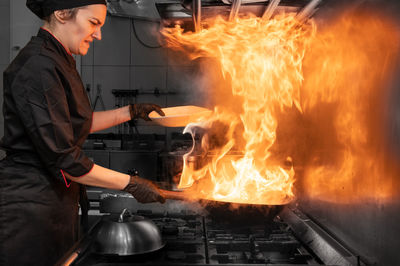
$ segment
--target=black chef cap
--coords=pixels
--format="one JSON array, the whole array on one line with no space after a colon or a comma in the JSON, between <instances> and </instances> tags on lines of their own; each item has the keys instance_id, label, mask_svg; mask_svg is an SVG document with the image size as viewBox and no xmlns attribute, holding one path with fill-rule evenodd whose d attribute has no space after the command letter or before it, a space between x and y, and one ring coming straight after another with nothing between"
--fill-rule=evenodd
<instances>
[{"instance_id":1,"label":"black chef cap","mask_svg":"<svg viewBox=\"0 0 400 266\"><path fill-rule=\"evenodd\" d=\"M102 4L106 5L106 0L26 0L26 6L36 15L42 19L52 14L54 11L59 10L68 9L85 6L95 4Z\"/></svg>"}]
</instances>

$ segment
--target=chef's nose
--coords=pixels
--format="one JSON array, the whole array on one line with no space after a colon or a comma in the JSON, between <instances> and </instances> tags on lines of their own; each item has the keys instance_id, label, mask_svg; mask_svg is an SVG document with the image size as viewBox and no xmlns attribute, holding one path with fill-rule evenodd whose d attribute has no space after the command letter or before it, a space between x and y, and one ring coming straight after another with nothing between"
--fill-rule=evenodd
<instances>
[{"instance_id":1,"label":"chef's nose","mask_svg":"<svg viewBox=\"0 0 400 266\"><path fill-rule=\"evenodd\" d=\"M93 38L95 38L97 40L101 40L102 37L101 30L99 27L98 30L97 28L93 34Z\"/></svg>"}]
</instances>

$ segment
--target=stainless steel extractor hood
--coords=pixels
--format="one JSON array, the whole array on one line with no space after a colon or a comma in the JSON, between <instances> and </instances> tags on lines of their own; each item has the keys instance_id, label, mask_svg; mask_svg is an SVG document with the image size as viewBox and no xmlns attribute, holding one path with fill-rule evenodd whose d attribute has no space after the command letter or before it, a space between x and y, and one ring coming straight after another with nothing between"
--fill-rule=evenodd
<instances>
[{"instance_id":1,"label":"stainless steel extractor hood","mask_svg":"<svg viewBox=\"0 0 400 266\"><path fill-rule=\"evenodd\" d=\"M154 21L162 21L165 26L172 26L176 24L192 24L197 29L201 26L201 20L218 15L232 20L235 16L251 13L259 17L270 18L273 14L281 12L296 12L305 18L311 16L316 10L318 5L321 0L272 0L268 1L256 0L107 0L108 4L108 11L110 15L140 19Z\"/></svg>"},{"instance_id":2,"label":"stainless steel extractor hood","mask_svg":"<svg viewBox=\"0 0 400 266\"><path fill-rule=\"evenodd\" d=\"M156 8L156 3L173 3L177 1L159 0L107 0L107 4L108 13L113 16L116 16L153 21L160 21L161 19L160 15Z\"/></svg>"},{"instance_id":3,"label":"stainless steel extractor hood","mask_svg":"<svg viewBox=\"0 0 400 266\"><path fill-rule=\"evenodd\" d=\"M321 0L271 0L267 1L255 0L182 0L182 1L163 3L156 3L157 9L163 22L164 26L185 25L192 23L193 30L197 30L201 29L202 21L210 17L220 16L228 20L232 20L236 17L246 14L251 14L266 19L270 19L274 14L282 12L295 12L300 20L306 19L312 16L317 9Z\"/></svg>"}]
</instances>

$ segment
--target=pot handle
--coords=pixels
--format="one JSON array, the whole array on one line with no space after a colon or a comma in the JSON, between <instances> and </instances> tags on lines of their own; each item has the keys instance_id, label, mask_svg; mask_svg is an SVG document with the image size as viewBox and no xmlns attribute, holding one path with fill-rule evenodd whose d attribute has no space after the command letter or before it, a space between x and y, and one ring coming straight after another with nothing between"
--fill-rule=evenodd
<instances>
[{"instance_id":1,"label":"pot handle","mask_svg":"<svg viewBox=\"0 0 400 266\"><path fill-rule=\"evenodd\" d=\"M118 222L122 223L123 221L124 223L124 218L126 215L127 214L130 216L132 216L131 212L126 208L124 208L121 213L119 217Z\"/></svg>"}]
</instances>

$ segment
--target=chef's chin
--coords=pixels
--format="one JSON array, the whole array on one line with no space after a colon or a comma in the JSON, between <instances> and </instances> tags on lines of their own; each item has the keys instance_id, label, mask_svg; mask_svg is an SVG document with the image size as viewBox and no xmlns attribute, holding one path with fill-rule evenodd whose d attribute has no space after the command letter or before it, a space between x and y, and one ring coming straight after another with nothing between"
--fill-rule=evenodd
<instances>
[{"instance_id":1,"label":"chef's chin","mask_svg":"<svg viewBox=\"0 0 400 266\"><path fill-rule=\"evenodd\" d=\"M78 54L83 56L87 54L89 47L85 48L87 47L81 47L78 52Z\"/></svg>"}]
</instances>

